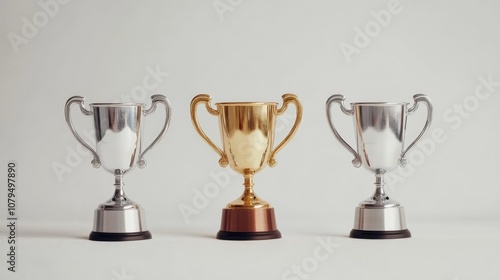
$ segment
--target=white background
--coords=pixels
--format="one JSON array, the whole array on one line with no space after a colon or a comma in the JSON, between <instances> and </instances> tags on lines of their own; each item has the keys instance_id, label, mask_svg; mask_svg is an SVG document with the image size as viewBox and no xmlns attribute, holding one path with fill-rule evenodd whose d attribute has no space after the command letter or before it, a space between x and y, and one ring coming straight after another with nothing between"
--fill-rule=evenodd
<instances>
[{"instance_id":1,"label":"white background","mask_svg":"<svg viewBox=\"0 0 500 280\"><path fill-rule=\"evenodd\" d=\"M4 258L7 247L5 226L1 226L0 274L10 279L118 279L183 279L216 278L306 279L304 275L286 274L294 265L306 265L308 279L357 279L370 276L376 279L498 279L500 216L498 209L500 157L499 141L500 59L500 4L495 1L401 1L385 27L377 23L372 13L387 9L390 1L154 1L72 1L50 6L51 16L45 11L38 1L3 1L0 5L0 95L1 162L4 167L10 159L18 162L18 273L8 272ZM255 177L255 192L274 206L283 239L260 242L227 242L214 239L220 220L221 209L242 192L242 178L218 166L218 157L193 129L189 115L189 103L197 93L209 93L215 101L281 101L282 93L296 93L304 106L303 121L294 139L277 155L278 167L265 169ZM387 181L389 194L404 205L413 239L386 241L353 240L346 237L351 228L355 205L373 192L373 174L351 166L352 156L335 140L326 122L324 103L334 93L345 94L347 103L361 101L401 101L412 103L412 94L426 93L434 103L434 121L426 138L427 150L419 146L410 157L410 168L395 170ZM170 129L163 141L147 155L148 167L135 170L125 178L127 194L146 209L147 221L154 239L150 241L115 243L90 242L85 239L92 226L93 209L112 195L112 175L92 167L90 154L84 155L64 121L64 102L73 95L85 96L87 103L119 101L150 103L149 96L158 93L168 96L174 109ZM308 267L319 239L332 239L338 248L315 267ZM347 57L340 48L343 43L356 47L357 30L371 28L371 37L357 52ZM407 140L413 140L425 121L425 106L408 119ZM200 107L199 116L207 134L219 144L217 121ZM160 129L163 111L146 118L145 144L149 143ZM341 132L349 143L354 143L352 119L339 113L336 118ZM277 123L280 140L292 126L294 107ZM192 204L197 194L215 183L217 192L202 205ZM75 106L74 121L80 131L91 129L91 118L82 116ZM157 68L161 76L149 81L156 87L140 92L144 80L151 72ZM6 222L6 190L2 186L0 218ZM181 214L180 208L192 207L197 212L188 217ZM12 43L13 33L22 43ZM489 89L480 80L492 81ZM27 22L39 24L28 30ZM437 142L432 133L442 134ZM5 183L6 170L0 172ZM222 184L213 177L226 179ZM464 108L460 115L457 105Z\"/></svg>"}]
</instances>

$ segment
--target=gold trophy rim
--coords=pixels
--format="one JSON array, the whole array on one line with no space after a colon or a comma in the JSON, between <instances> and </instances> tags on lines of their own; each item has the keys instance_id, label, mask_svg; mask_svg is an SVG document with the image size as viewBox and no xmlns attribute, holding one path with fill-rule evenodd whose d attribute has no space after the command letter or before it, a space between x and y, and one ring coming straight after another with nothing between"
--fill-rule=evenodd
<instances>
[{"instance_id":1,"label":"gold trophy rim","mask_svg":"<svg viewBox=\"0 0 500 280\"><path fill-rule=\"evenodd\" d=\"M217 106L268 106L272 105L276 106L279 104L276 102L254 102L245 101L241 102L218 102L214 104Z\"/></svg>"}]
</instances>

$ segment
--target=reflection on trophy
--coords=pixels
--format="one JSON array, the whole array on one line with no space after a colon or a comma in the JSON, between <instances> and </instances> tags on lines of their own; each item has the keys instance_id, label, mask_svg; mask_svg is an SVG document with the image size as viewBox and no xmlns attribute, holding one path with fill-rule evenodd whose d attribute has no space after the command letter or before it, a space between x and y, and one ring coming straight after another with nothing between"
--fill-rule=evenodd
<instances>
[{"instance_id":1,"label":"reflection on trophy","mask_svg":"<svg viewBox=\"0 0 500 280\"><path fill-rule=\"evenodd\" d=\"M412 107L408 109L409 103L361 102L351 104L351 109L344 108L345 97L341 95L333 95L326 101L326 112L329 123L334 134L341 144L354 155L353 166L358 167L362 166L375 173L375 193L368 199L360 203L355 212L354 227L349 236L353 238L376 239L406 238L412 236L406 226L404 209L399 203L388 196L384 189L384 174L396 168L398 163L403 167L408 163L405 157L408 152L421 138L431 124L432 116L432 105L430 99L424 94L413 95L414 103ZM343 113L354 117L355 136L357 144L357 152L343 139L335 128L331 112L333 103L338 103ZM414 141L404 150L407 116L417 110L421 101L427 106L427 119L423 129Z\"/></svg>"},{"instance_id":2,"label":"reflection on trophy","mask_svg":"<svg viewBox=\"0 0 500 280\"><path fill-rule=\"evenodd\" d=\"M294 135L300 123L302 116L302 107L297 97L292 94L283 94L283 104L281 108L277 109L278 103L235 102L231 103L216 103L214 109L210 104L211 96L204 94L199 94L191 102L191 116L193 124L200 135L220 156L219 164L223 167L230 165L232 169L244 176L244 191L242 196L229 204L223 209L221 227L217 235L217 239L234 240L257 240L281 238L281 234L278 230L276 224L274 210L269 203L259 198L254 194L253 185L253 176L267 164L272 167L276 165L275 156ZM209 113L218 117L222 144L222 149L218 148L207 136L201 128L197 118L197 107L200 103L204 104ZM277 116L283 114L291 102L296 106L296 120L288 135L273 150L273 145L275 133L275 125Z\"/></svg>"},{"instance_id":3,"label":"reflection on trophy","mask_svg":"<svg viewBox=\"0 0 500 280\"><path fill-rule=\"evenodd\" d=\"M77 140L93 154L92 165L96 168L101 167L115 175L115 190L112 198L99 206L94 213L94 227L88 239L99 241L124 241L150 239L151 235L146 226L143 208L128 198L123 191L123 176L132 170L136 162L141 169L146 166L144 155L159 142L166 132L170 121L171 109L168 99L162 95L153 95L150 109L145 109L145 104L133 103L94 103L89 105L90 111L84 107L84 98L79 96L71 97L65 104L65 115L66 121ZM166 113L164 124L160 133L148 147L142 151L141 146L141 132L143 125L143 117L155 112L157 104L161 104L165 107ZM96 140L95 150L83 140L74 127L70 115L70 109L73 103L78 104L82 113L93 117Z\"/></svg>"}]
</instances>

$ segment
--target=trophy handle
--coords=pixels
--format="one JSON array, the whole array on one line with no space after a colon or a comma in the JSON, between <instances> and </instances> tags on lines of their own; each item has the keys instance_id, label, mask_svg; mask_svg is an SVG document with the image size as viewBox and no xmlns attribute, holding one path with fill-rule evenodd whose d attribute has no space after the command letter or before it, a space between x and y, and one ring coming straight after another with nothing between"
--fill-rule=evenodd
<instances>
[{"instance_id":1,"label":"trophy handle","mask_svg":"<svg viewBox=\"0 0 500 280\"><path fill-rule=\"evenodd\" d=\"M144 159L144 155L160 141L164 136L169 126L171 117L171 105L169 101L165 96L157 94L150 97L152 101L151 107L143 112L143 116L147 116L155 112L157 105L160 104L164 105L166 113L165 120L163 127L159 134L152 142L139 156L137 164L139 168L144 168L147 164L146 160Z\"/></svg>"},{"instance_id":2,"label":"trophy handle","mask_svg":"<svg viewBox=\"0 0 500 280\"><path fill-rule=\"evenodd\" d=\"M211 97L206 94L199 94L193 98L190 105L191 119L194 126L196 130L199 134L212 148L220 157L219 163L221 167L225 167L229 164L226 156L222 150L214 144L214 142L208 138L208 137L201 128L201 127L198 121L197 114L197 107L199 103L204 103L207 110L211 115L217 116L221 113L217 109L213 109L210 104Z\"/></svg>"},{"instance_id":3,"label":"trophy handle","mask_svg":"<svg viewBox=\"0 0 500 280\"><path fill-rule=\"evenodd\" d=\"M88 110L84 107L84 97L78 96L73 96L66 101L65 108L65 118L68 125L73 134L78 141L87 149L93 154L93 159L91 162L94 168L99 168L101 164L98 156L96 152L90 145L86 143L83 139L77 132L73 125L70 114L71 107L73 103L78 103L81 111L84 115L93 115L92 111Z\"/></svg>"},{"instance_id":4,"label":"trophy handle","mask_svg":"<svg viewBox=\"0 0 500 280\"><path fill-rule=\"evenodd\" d=\"M302 118L303 109L301 104L299 100L296 95L289 93L282 95L283 105L277 111L278 116L283 114L286 110L289 104L292 103L296 106L296 118L293 126L288 134L274 149L270 154L270 157L268 161L269 166L273 167L278 163L275 159L276 154L284 147L284 145L288 143L295 134L300 123Z\"/></svg>"},{"instance_id":5,"label":"trophy handle","mask_svg":"<svg viewBox=\"0 0 500 280\"><path fill-rule=\"evenodd\" d=\"M405 156L406 156L407 152L418 142L425 133L432 122L433 108L431 101L429 97L423 94L417 94L413 96L414 102L413 106L408 110L408 115L412 114L414 112L418 109L420 101L421 102L425 103L425 104L427 108L427 119L422 130L415 140L404 150L401 156L399 163L402 167L405 167L408 163L408 161Z\"/></svg>"},{"instance_id":6,"label":"trophy handle","mask_svg":"<svg viewBox=\"0 0 500 280\"><path fill-rule=\"evenodd\" d=\"M338 103L340 107L342 112L347 115L353 115L353 109L346 109L344 105L345 96L339 94L335 94L328 98L326 105L326 112L328 121L332 131L336 137L340 142L354 157L352 164L358 169L361 165L361 159L358 153L342 138L337 130L334 125L333 120L331 116L332 104L334 103Z\"/></svg>"}]
</instances>

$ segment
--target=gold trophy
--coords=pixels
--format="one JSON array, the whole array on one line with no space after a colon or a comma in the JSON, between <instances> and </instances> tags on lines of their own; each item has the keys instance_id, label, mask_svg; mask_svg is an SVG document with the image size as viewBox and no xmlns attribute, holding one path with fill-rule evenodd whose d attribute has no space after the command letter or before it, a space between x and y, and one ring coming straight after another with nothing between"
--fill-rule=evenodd
<instances>
[{"instance_id":1,"label":"gold trophy","mask_svg":"<svg viewBox=\"0 0 500 280\"><path fill-rule=\"evenodd\" d=\"M274 102L238 102L216 103L216 108L212 108L210 103L211 97L206 94L199 94L191 102L191 117L194 127L200 135L213 149L220 157L219 163L221 167L225 167L229 164L232 169L244 176L244 191L242 196L229 204L223 210L220 230L217 235L217 239L232 240L260 240L281 238L281 234L277 228L275 219L274 208L267 202L259 198L254 194L253 185L253 176L267 164L272 167L276 165L275 156L294 135L300 123L302 116L302 107L300 102L294 94L286 94L282 96L283 102L282 107L278 109L278 104ZM215 145L202 130L197 118L197 106L202 102L210 114L218 117L222 143L222 149ZM290 102L296 106L296 116L295 123L286 137L273 150L276 118L285 112Z\"/></svg>"}]
</instances>

